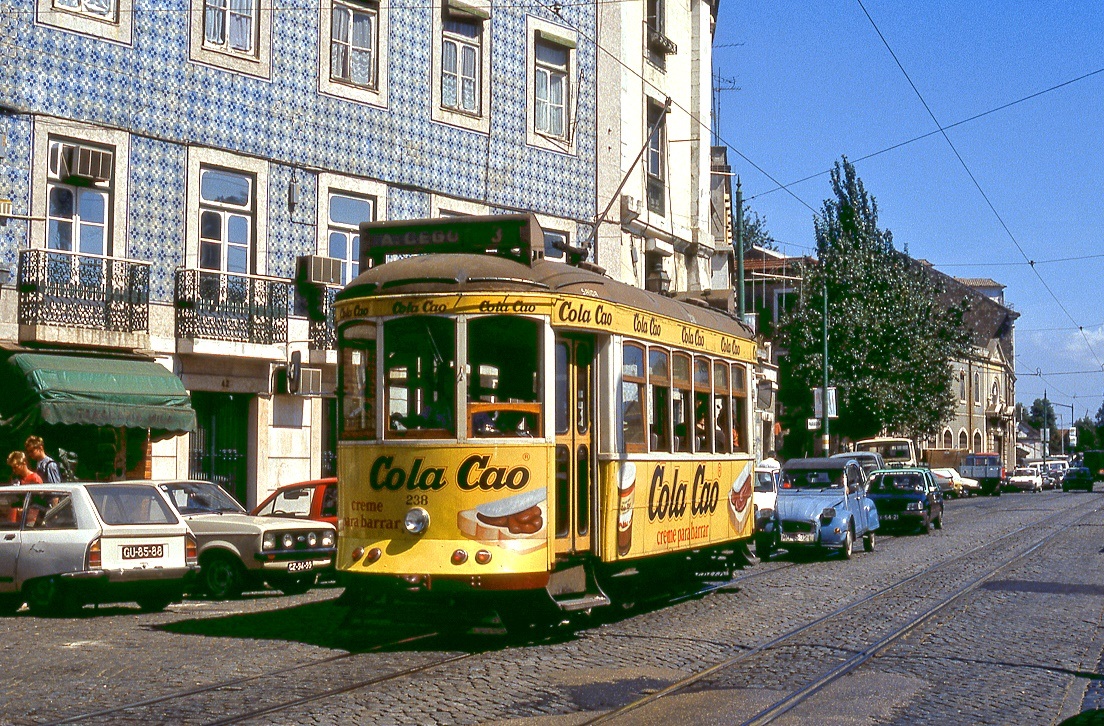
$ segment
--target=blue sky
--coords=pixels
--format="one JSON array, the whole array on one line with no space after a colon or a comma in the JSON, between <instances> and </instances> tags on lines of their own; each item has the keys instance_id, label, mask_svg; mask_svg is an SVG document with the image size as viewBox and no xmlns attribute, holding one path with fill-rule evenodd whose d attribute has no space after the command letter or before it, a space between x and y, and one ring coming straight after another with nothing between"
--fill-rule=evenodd
<instances>
[{"instance_id":1,"label":"blue sky","mask_svg":"<svg viewBox=\"0 0 1104 726\"><path fill-rule=\"evenodd\" d=\"M1017 322L1017 400L1029 404L1046 390L1062 423L1068 425L1072 404L1076 418L1095 414L1104 399L1104 45L1104 4L1093 2L888 2L884 0L775 0L758 3L722 0L715 39L715 72L739 89L720 92L720 141L731 147L729 162L741 177L745 198L788 254L809 254L814 246L813 213L831 193L827 171L843 154L852 160L869 193L878 201L880 225L892 232L896 246L956 277L989 277L1006 285L1005 301L1022 315ZM945 130L953 149L925 108L924 102L943 128L983 114L988 114ZM824 172L791 188L793 196L777 187ZM1063 86L1000 110L994 110L1059 85ZM932 132L936 133L888 151L877 153Z\"/></svg>"}]
</instances>

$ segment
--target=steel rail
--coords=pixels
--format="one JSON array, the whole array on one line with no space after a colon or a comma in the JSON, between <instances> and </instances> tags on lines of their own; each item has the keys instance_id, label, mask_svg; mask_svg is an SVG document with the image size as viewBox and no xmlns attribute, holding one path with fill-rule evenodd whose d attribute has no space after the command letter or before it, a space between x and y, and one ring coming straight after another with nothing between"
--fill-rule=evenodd
<instances>
[{"instance_id":1,"label":"steel rail","mask_svg":"<svg viewBox=\"0 0 1104 726\"><path fill-rule=\"evenodd\" d=\"M817 618L794 628L674 683L623 706L583 722L580 726L605 723L634 711L655 701L683 690L691 685L742 662L753 656L782 644L816 627L833 620L850 611L866 605L872 600L892 593L913 582L944 568L949 564L963 560L985 550L994 549L1003 541L1061 518L1070 517L1070 510L1062 510L1039 522L1031 522L996 539L973 548L947 561L943 561ZM1086 517L1101 510L1099 503L1092 503L1093 509L1044 538L1043 542L1071 528ZM989 576L1008 565L1001 564ZM951 598L959 598L963 593L955 593ZM1028 549L1034 551L1036 544Z\"/></svg>"}]
</instances>

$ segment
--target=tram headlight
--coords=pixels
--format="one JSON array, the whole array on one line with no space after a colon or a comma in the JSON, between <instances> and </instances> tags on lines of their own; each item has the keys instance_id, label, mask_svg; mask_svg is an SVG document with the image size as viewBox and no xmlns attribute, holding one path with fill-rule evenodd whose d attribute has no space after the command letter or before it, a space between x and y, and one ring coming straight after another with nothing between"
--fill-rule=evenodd
<instances>
[{"instance_id":1,"label":"tram headlight","mask_svg":"<svg viewBox=\"0 0 1104 726\"><path fill-rule=\"evenodd\" d=\"M428 512L420 507L416 507L408 511L404 519L404 527L409 534L419 535L423 534L428 527L430 520Z\"/></svg>"}]
</instances>

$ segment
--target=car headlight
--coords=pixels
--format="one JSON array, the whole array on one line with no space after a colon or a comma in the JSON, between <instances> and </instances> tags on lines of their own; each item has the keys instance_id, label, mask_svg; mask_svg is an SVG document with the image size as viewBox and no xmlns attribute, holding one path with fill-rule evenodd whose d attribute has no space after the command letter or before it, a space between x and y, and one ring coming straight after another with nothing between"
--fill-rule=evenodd
<instances>
[{"instance_id":1,"label":"car headlight","mask_svg":"<svg viewBox=\"0 0 1104 726\"><path fill-rule=\"evenodd\" d=\"M281 539L282 545L284 549L293 549L295 542L295 538L293 534L289 533L285 533Z\"/></svg>"},{"instance_id":2,"label":"car headlight","mask_svg":"<svg viewBox=\"0 0 1104 726\"><path fill-rule=\"evenodd\" d=\"M275 533L269 532L264 534L262 545L262 549L267 550L271 550L277 548L277 538Z\"/></svg>"},{"instance_id":3,"label":"car headlight","mask_svg":"<svg viewBox=\"0 0 1104 726\"><path fill-rule=\"evenodd\" d=\"M429 524L429 515L427 510L417 507L408 511L404 519L404 527L410 534L419 535L425 532Z\"/></svg>"},{"instance_id":4,"label":"car headlight","mask_svg":"<svg viewBox=\"0 0 1104 726\"><path fill-rule=\"evenodd\" d=\"M321 536L321 543L322 547L333 547L335 540L335 533L332 531L324 531Z\"/></svg>"},{"instance_id":5,"label":"car headlight","mask_svg":"<svg viewBox=\"0 0 1104 726\"><path fill-rule=\"evenodd\" d=\"M312 531L307 534L307 543L310 548L315 548L318 543L318 537L317 533Z\"/></svg>"},{"instance_id":6,"label":"car headlight","mask_svg":"<svg viewBox=\"0 0 1104 726\"><path fill-rule=\"evenodd\" d=\"M827 507L822 511L820 516L821 520L828 522L836 518L837 513L834 507Z\"/></svg>"}]
</instances>

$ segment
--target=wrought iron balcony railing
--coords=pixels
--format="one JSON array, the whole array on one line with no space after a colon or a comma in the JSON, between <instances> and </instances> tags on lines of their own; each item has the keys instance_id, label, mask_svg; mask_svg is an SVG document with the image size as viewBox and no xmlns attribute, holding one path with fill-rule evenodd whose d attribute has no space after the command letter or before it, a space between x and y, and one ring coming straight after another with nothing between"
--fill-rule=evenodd
<instances>
[{"instance_id":1,"label":"wrought iron balcony railing","mask_svg":"<svg viewBox=\"0 0 1104 726\"><path fill-rule=\"evenodd\" d=\"M334 298L341 288L328 286L323 288L321 300L321 312L325 317L320 320L311 319L309 323L309 330L310 346L312 350L336 350L336 331L334 317Z\"/></svg>"},{"instance_id":2,"label":"wrought iron balcony railing","mask_svg":"<svg viewBox=\"0 0 1104 726\"><path fill-rule=\"evenodd\" d=\"M146 262L48 249L24 249L19 252L17 280L20 325L52 325L129 333L148 332L150 263Z\"/></svg>"},{"instance_id":3,"label":"wrought iron balcony railing","mask_svg":"<svg viewBox=\"0 0 1104 726\"><path fill-rule=\"evenodd\" d=\"M287 339L287 324L292 285L285 279L193 269L178 269L175 276L176 336L182 339L202 338L226 341L265 344L285 343Z\"/></svg>"}]
</instances>

